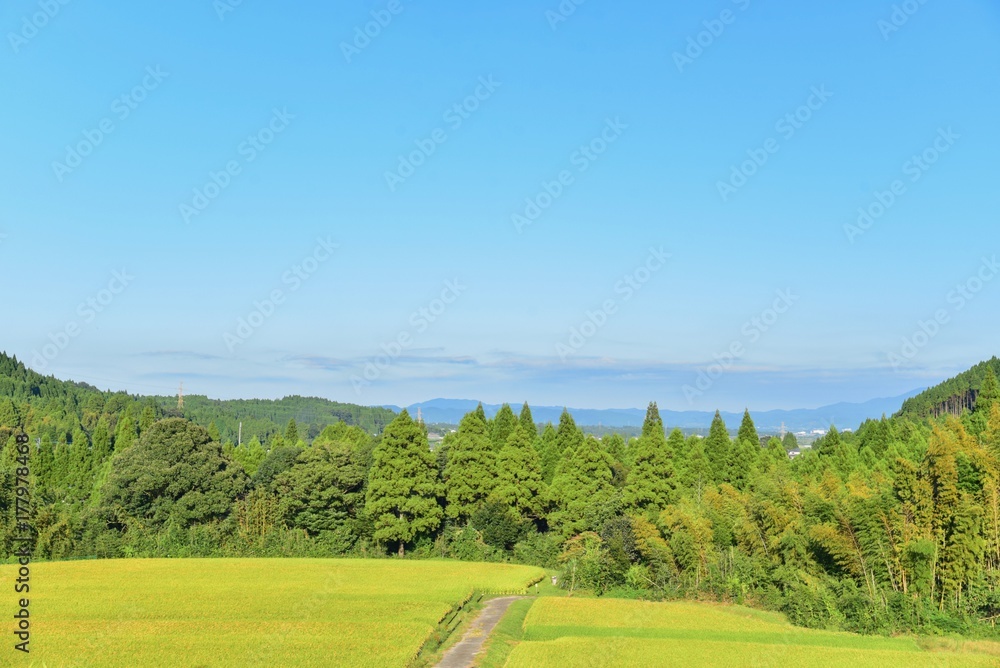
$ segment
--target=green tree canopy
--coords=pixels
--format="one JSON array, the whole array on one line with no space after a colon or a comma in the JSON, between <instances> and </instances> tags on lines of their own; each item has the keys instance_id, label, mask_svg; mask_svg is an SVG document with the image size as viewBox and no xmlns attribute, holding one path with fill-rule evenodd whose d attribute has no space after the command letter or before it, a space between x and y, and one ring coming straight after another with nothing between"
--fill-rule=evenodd
<instances>
[{"instance_id":1,"label":"green tree canopy","mask_svg":"<svg viewBox=\"0 0 1000 668\"><path fill-rule=\"evenodd\" d=\"M268 487L278 476L292 467L304 450L297 446L283 446L271 450L257 468L252 478L255 487ZM329 445L321 445L316 448L327 448Z\"/></svg>"},{"instance_id":2,"label":"green tree canopy","mask_svg":"<svg viewBox=\"0 0 1000 668\"><path fill-rule=\"evenodd\" d=\"M759 448L760 438L752 418L748 410L746 408L740 428L736 439L756 443Z\"/></svg>"},{"instance_id":3,"label":"green tree canopy","mask_svg":"<svg viewBox=\"0 0 1000 668\"><path fill-rule=\"evenodd\" d=\"M534 421L531 410L527 402L525 402L522 407L519 417L519 422L522 428L533 443L538 436L537 424Z\"/></svg>"},{"instance_id":4,"label":"green tree canopy","mask_svg":"<svg viewBox=\"0 0 1000 668\"><path fill-rule=\"evenodd\" d=\"M515 510L522 518L540 519L542 515L543 482L540 459L528 435L519 423L499 454L497 460L497 478L495 487L490 498Z\"/></svg>"},{"instance_id":5,"label":"green tree canopy","mask_svg":"<svg viewBox=\"0 0 1000 668\"><path fill-rule=\"evenodd\" d=\"M613 494L613 463L610 457L593 437L586 437L578 447L568 449L560 460L551 490L551 496L556 508L549 516L549 524L565 539L592 528L603 507L607 505Z\"/></svg>"},{"instance_id":6,"label":"green tree canopy","mask_svg":"<svg viewBox=\"0 0 1000 668\"><path fill-rule=\"evenodd\" d=\"M112 461L112 468L104 488L104 507L117 522L130 517L156 525L175 522L183 526L225 517L229 514L234 499L241 497L248 490L249 480L242 470L224 456L220 444L211 440L206 429L179 418L171 418L156 423L147 431L135 446L116 453Z\"/></svg>"},{"instance_id":7,"label":"green tree canopy","mask_svg":"<svg viewBox=\"0 0 1000 668\"><path fill-rule=\"evenodd\" d=\"M672 452L668 443L656 403L652 402L648 407L642 430L642 434L635 444L632 459L633 465L628 475L622 498L626 508L640 512L653 511L660 512L671 502L676 484Z\"/></svg>"},{"instance_id":8,"label":"green tree canopy","mask_svg":"<svg viewBox=\"0 0 1000 668\"><path fill-rule=\"evenodd\" d=\"M355 451L346 444L320 446L304 450L292 467L279 474L274 481L274 487L279 496L281 510L289 525L304 529L314 535L327 530L344 536L343 542L349 543L353 528L350 524L363 504L362 486L365 472Z\"/></svg>"},{"instance_id":9,"label":"green tree canopy","mask_svg":"<svg viewBox=\"0 0 1000 668\"><path fill-rule=\"evenodd\" d=\"M976 407L977 412L981 411L988 416L993 406L1000 398L1000 388L994 368L990 366L986 370L983 382L980 390L977 396Z\"/></svg>"},{"instance_id":10,"label":"green tree canopy","mask_svg":"<svg viewBox=\"0 0 1000 668\"><path fill-rule=\"evenodd\" d=\"M496 483L496 456L487 433L487 425L480 410L476 410L466 415L460 423L456 436L449 447L447 463L444 470L444 478L447 500L446 512L449 517L464 521L468 519L489 496Z\"/></svg>"},{"instance_id":11,"label":"green tree canopy","mask_svg":"<svg viewBox=\"0 0 1000 668\"><path fill-rule=\"evenodd\" d=\"M422 536L428 536L439 528L444 514L437 500L442 492L435 460L429 449L426 436L422 427L411 419L405 408L386 428L381 441L374 451L374 461L369 474L365 512L374 524L374 540L382 542L397 543L399 556L404 556L405 545Z\"/></svg>"},{"instance_id":12,"label":"green tree canopy","mask_svg":"<svg viewBox=\"0 0 1000 668\"><path fill-rule=\"evenodd\" d=\"M561 453L559 449L558 436L556 430L551 423L547 423L541 436L536 443L538 448L542 467L543 479L547 484L553 480L560 457Z\"/></svg>"},{"instance_id":13,"label":"green tree canopy","mask_svg":"<svg viewBox=\"0 0 1000 668\"><path fill-rule=\"evenodd\" d=\"M787 432L782 440L782 444L786 451L790 452L799 448L797 438L793 432Z\"/></svg>"},{"instance_id":14,"label":"green tree canopy","mask_svg":"<svg viewBox=\"0 0 1000 668\"><path fill-rule=\"evenodd\" d=\"M712 467L713 479L720 482L725 480L729 469L731 442L726 425L718 410L715 415L711 424L709 434L704 443L704 453Z\"/></svg>"},{"instance_id":15,"label":"green tree canopy","mask_svg":"<svg viewBox=\"0 0 1000 668\"><path fill-rule=\"evenodd\" d=\"M298 427L294 418L291 418L287 423L284 435L285 444L289 446L294 446L298 443L299 439Z\"/></svg>"},{"instance_id":16,"label":"green tree canopy","mask_svg":"<svg viewBox=\"0 0 1000 668\"><path fill-rule=\"evenodd\" d=\"M504 403L494 418L489 424L489 434L492 445L495 451L498 451L505 446L518 421L509 404Z\"/></svg>"}]
</instances>

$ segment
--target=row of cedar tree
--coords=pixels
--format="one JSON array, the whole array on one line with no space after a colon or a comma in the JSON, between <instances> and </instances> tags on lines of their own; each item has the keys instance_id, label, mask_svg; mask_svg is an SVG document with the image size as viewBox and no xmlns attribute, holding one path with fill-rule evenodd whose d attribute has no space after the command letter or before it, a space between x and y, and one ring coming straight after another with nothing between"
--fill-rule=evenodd
<instances>
[{"instance_id":1,"label":"row of cedar tree","mask_svg":"<svg viewBox=\"0 0 1000 668\"><path fill-rule=\"evenodd\" d=\"M37 445L31 459L35 504L36 555L42 558L175 556L407 556L517 561L562 569L564 586L657 598L685 596L739 601L783 611L797 624L871 632L944 630L988 634L1000 609L1000 405L995 374L989 369L974 412L937 420L884 419L865 423L856 433L831 432L793 461L776 438L763 447L748 413L733 440L718 414L706 439L666 431L655 404L650 405L640 438L587 436L565 412L557 425L536 426L526 404L517 416L507 405L491 420L478 407L433 451L424 427L403 411L377 437L341 421L327 427L306 444L293 422L265 448L255 439L239 447L220 442L216 429L166 415L155 402L39 377L14 361L0 378L0 442L6 443L0 461L0 541L11 554L16 463L15 434L26 431Z\"/></svg>"}]
</instances>

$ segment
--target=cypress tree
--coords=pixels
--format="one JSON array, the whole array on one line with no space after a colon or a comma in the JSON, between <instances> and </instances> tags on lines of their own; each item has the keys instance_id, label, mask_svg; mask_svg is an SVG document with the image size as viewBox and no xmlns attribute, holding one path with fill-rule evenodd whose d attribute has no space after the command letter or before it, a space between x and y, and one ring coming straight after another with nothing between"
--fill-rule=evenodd
<instances>
[{"instance_id":1,"label":"cypress tree","mask_svg":"<svg viewBox=\"0 0 1000 668\"><path fill-rule=\"evenodd\" d=\"M543 484L540 458L525 430L518 424L499 454L497 460L497 480L491 499L510 507L524 518L540 519Z\"/></svg>"},{"instance_id":2,"label":"cypress tree","mask_svg":"<svg viewBox=\"0 0 1000 668\"><path fill-rule=\"evenodd\" d=\"M742 490L747 487L756 469L759 460L760 446L760 438L748 410L745 411L736 441L732 445L730 451L730 459L726 479L738 489Z\"/></svg>"},{"instance_id":3,"label":"cypress tree","mask_svg":"<svg viewBox=\"0 0 1000 668\"><path fill-rule=\"evenodd\" d=\"M561 453L559 449L557 432L551 423L547 423L544 429L541 437L537 442L542 468L544 482L551 483L554 477Z\"/></svg>"},{"instance_id":4,"label":"cypress tree","mask_svg":"<svg viewBox=\"0 0 1000 668\"><path fill-rule=\"evenodd\" d=\"M135 443L137 436L135 423L132 417L130 408L119 420L115 432L115 437L114 446L116 451L121 451L130 447Z\"/></svg>"},{"instance_id":5,"label":"cypress tree","mask_svg":"<svg viewBox=\"0 0 1000 668\"><path fill-rule=\"evenodd\" d=\"M151 403L147 403L142 412L140 418L139 427L140 433L144 433L156 422L156 411L155 406Z\"/></svg>"},{"instance_id":6,"label":"cypress tree","mask_svg":"<svg viewBox=\"0 0 1000 668\"><path fill-rule=\"evenodd\" d=\"M54 484L59 485L65 484L69 475L70 461L70 457L69 446L63 441L61 441L55 446L52 477Z\"/></svg>"},{"instance_id":7,"label":"cypress tree","mask_svg":"<svg viewBox=\"0 0 1000 668\"><path fill-rule=\"evenodd\" d=\"M841 442L839 433L835 426L831 425L830 429L826 435L820 439L813 445L813 449L820 455L831 455L835 453Z\"/></svg>"},{"instance_id":8,"label":"cypress tree","mask_svg":"<svg viewBox=\"0 0 1000 668\"><path fill-rule=\"evenodd\" d=\"M533 444L538 435L537 426L534 421L531 410L527 402L525 402L522 407L519 417L519 422L522 428Z\"/></svg>"},{"instance_id":9,"label":"cypress tree","mask_svg":"<svg viewBox=\"0 0 1000 668\"><path fill-rule=\"evenodd\" d=\"M714 481L723 481L727 476L730 459L731 442L726 425L719 411L716 412L711 425L709 434L704 443L704 453L711 466Z\"/></svg>"},{"instance_id":10,"label":"cypress tree","mask_svg":"<svg viewBox=\"0 0 1000 668\"><path fill-rule=\"evenodd\" d=\"M446 510L448 517L466 521L488 497L492 491L496 481L496 457L487 433L487 427L480 404L480 408L466 415L462 420L454 440L449 448L448 459L444 471L444 478L447 501Z\"/></svg>"},{"instance_id":11,"label":"cypress tree","mask_svg":"<svg viewBox=\"0 0 1000 668\"><path fill-rule=\"evenodd\" d=\"M497 452L505 446L518 423L517 417L514 414L509 404L504 403L489 426L489 433L492 446Z\"/></svg>"},{"instance_id":12,"label":"cypress tree","mask_svg":"<svg viewBox=\"0 0 1000 668\"><path fill-rule=\"evenodd\" d=\"M560 461L551 490L551 497L555 504L555 509L549 516L549 523L564 539L597 527L591 526L599 510L609 502L613 491L612 481L613 473L611 458L593 437L587 437L576 447L567 449Z\"/></svg>"},{"instance_id":13,"label":"cypress tree","mask_svg":"<svg viewBox=\"0 0 1000 668\"><path fill-rule=\"evenodd\" d=\"M668 446L673 453L675 462L682 462L687 459L689 450L688 443L681 429L675 427L672 431L668 439Z\"/></svg>"},{"instance_id":14,"label":"cypress tree","mask_svg":"<svg viewBox=\"0 0 1000 668\"><path fill-rule=\"evenodd\" d=\"M706 452L706 440L698 438L689 444L688 456L685 461L682 471L682 484L695 493L698 500L700 501L703 489L714 481L715 472L711 461Z\"/></svg>"},{"instance_id":15,"label":"cypress tree","mask_svg":"<svg viewBox=\"0 0 1000 668\"><path fill-rule=\"evenodd\" d=\"M48 434L43 434L38 449L37 459L38 463L38 474L40 479L52 485L55 455L53 445Z\"/></svg>"},{"instance_id":16,"label":"cypress tree","mask_svg":"<svg viewBox=\"0 0 1000 668\"><path fill-rule=\"evenodd\" d=\"M292 417L287 424L284 436L284 443L288 446L295 446L299 440L298 430L296 421Z\"/></svg>"},{"instance_id":17,"label":"cypress tree","mask_svg":"<svg viewBox=\"0 0 1000 668\"><path fill-rule=\"evenodd\" d=\"M636 444L633 458L633 466L628 475L622 498L626 507L637 512L662 511L671 501L675 489L673 453L670 449L656 403L649 404L641 435Z\"/></svg>"},{"instance_id":18,"label":"cypress tree","mask_svg":"<svg viewBox=\"0 0 1000 668\"><path fill-rule=\"evenodd\" d=\"M789 461L789 456L781 440L773 436L768 442L768 446L766 450L766 458L772 465L785 466Z\"/></svg>"},{"instance_id":19,"label":"cypress tree","mask_svg":"<svg viewBox=\"0 0 1000 668\"><path fill-rule=\"evenodd\" d=\"M1000 389L996 375L992 366L987 366L984 380L976 400L976 412L981 412L988 416L993 406L1000 398Z\"/></svg>"},{"instance_id":20,"label":"cypress tree","mask_svg":"<svg viewBox=\"0 0 1000 668\"><path fill-rule=\"evenodd\" d=\"M0 427L5 427L11 430L19 428L21 424L20 413L14 401L8 397L0 397Z\"/></svg>"},{"instance_id":21,"label":"cypress tree","mask_svg":"<svg viewBox=\"0 0 1000 668\"><path fill-rule=\"evenodd\" d=\"M748 409L746 408L737 437L738 440L743 440L754 443L759 447L760 438Z\"/></svg>"},{"instance_id":22,"label":"cypress tree","mask_svg":"<svg viewBox=\"0 0 1000 668\"><path fill-rule=\"evenodd\" d=\"M429 449L423 428L411 419L405 408L386 428L381 441L374 451L374 460L369 476L365 507L367 516L374 522L374 540L381 542L397 543L399 556L404 556L406 543L411 543L418 537L429 535L439 528L443 517L443 512L437 500L442 491L434 458Z\"/></svg>"},{"instance_id":23,"label":"cypress tree","mask_svg":"<svg viewBox=\"0 0 1000 668\"><path fill-rule=\"evenodd\" d=\"M615 462L620 463L624 463L626 456L626 445L622 436L617 433L614 433L601 440L605 449Z\"/></svg>"},{"instance_id":24,"label":"cypress tree","mask_svg":"<svg viewBox=\"0 0 1000 668\"><path fill-rule=\"evenodd\" d=\"M111 453L111 439L109 427L106 417L101 417L94 430L92 438L93 444L92 457L95 470Z\"/></svg>"},{"instance_id":25,"label":"cypress tree","mask_svg":"<svg viewBox=\"0 0 1000 668\"><path fill-rule=\"evenodd\" d=\"M69 470L72 484L82 487L89 487L89 475L92 467L89 441L86 434L81 427L78 426L73 435Z\"/></svg>"},{"instance_id":26,"label":"cypress tree","mask_svg":"<svg viewBox=\"0 0 1000 668\"><path fill-rule=\"evenodd\" d=\"M567 450L576 448L584 442L584 435L577 427L573 418L565 407L560 417L559 425L556 431L556 447L561 458Z\"/></svg>"}]
</instances>

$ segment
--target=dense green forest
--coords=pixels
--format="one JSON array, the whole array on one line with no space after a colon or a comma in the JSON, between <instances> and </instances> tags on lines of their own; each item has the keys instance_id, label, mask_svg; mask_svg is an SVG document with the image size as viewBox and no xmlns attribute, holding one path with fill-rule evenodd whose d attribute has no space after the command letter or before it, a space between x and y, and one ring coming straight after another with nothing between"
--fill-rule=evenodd
<instances>
[{"instance_id":1,"label":"dense green forest","mask_svg":"<svg viewBox=\"0 0 1000 668\"><path fill-rule=\"evenodd\" d=\"M100 392L92 387L43 378L7 357L0 359L0 442L6 443L0 462L0 542L12 553L14 480L19 467L14 435L25 431L31 438L37 557L56 559L170 556L399 556L523 562L562 569L561 585L609 595L737 601L783 612L800 625L875 633L906 631L991 634L1000 610L1000 401L992 365L983 370L974 411L934 419L904 415L868 421L853 433L830 432L793 460L779 439L761 440L748 413L734 439L718 414L706 438L666 429L653 403L638 437L585 434L566 411L558 424L536 425L526 404L517 412L505 405L492 420L477 408L432 451L424 427L404 411L381 430L382 409L338 408L342 413L315 413L306 429L293 417L279 430L272 425L301 399L280 408L273 403L192 401L184 418L162 401ZM245 409L272 426L238 445L231 443L231 428Z\"/></svg>"},{"instance_id":2,"label":"dense green forest","mask_svg":"<svg viewBox=\"0 0 1000 668\"><path fill-rule=\"evenodd\" d=\"M1000 358L995 357L987 362L983 362L947 381L905 401L898 415L917 418L926 417L938 417L947 413L961 415L964 410L974 410L976 403L976 398L990 370L995 375L1000 376Z\"/></svg>"}]
</instances>

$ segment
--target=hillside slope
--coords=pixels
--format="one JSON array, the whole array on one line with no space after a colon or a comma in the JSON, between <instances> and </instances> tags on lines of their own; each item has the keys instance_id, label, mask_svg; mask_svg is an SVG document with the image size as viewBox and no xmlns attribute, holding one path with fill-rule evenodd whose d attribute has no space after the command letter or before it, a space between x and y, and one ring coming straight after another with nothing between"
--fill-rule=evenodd
<instances>
[{"instance_id":1,"label":"hillside slope","mask_svg":"<svg viewBox=\"0 0 1000 668\"><path fill-rule=\"evenodd\" d=\"M206 428L214 423L224 441L236 442L241 421L244 442L255 436L266 443L272 435L283 433L290 419L296 420L300 437L311 439L327 425L340 422L358 426L370 433L377 433L396 416L388 409L340 403L321 398L289 397L279 400L250 400L228 401L213 400L203 396L185 396L183 409L178 409L176 397L131 395L124 392L102 391L91 384L60 380L52 376L43 376L27 367L15 357L0 352L0 406L16 415L16 423L41 436L48 436L53 443L72 442L74 433L81 431L89 437L102 417L107 420L109 429L114 432L120 419L127 414L136 422L148 406L156 417L183 417ZM0 415L3 424L10 422L12 417Z\"/></svg>"},{"instance_id":2,"label":"hillside slope","mask_svg":"<svg viewBox=\"0 0 1000 668\"><path fill-rule=\"evenodd\" d=\"M974 409L977 397L988 368L992 367L995 373L1000 377L1000 358L994 357L990 360L983 362L960 374L905 401L898 415L904 417L916 418L937 417L946 414L960 415L964 411Z\"/></svg>"}]
</instances>

